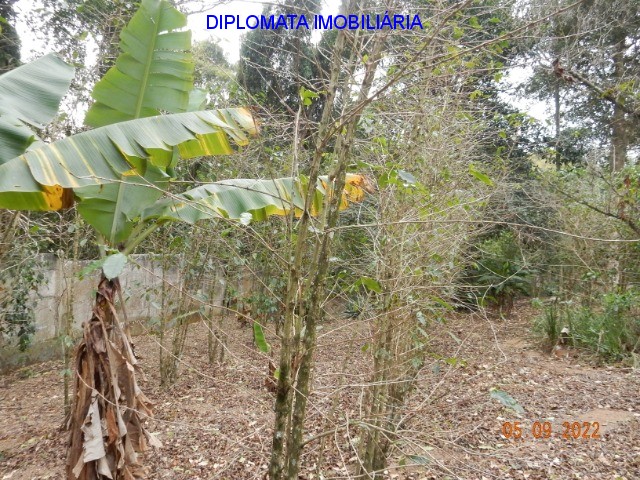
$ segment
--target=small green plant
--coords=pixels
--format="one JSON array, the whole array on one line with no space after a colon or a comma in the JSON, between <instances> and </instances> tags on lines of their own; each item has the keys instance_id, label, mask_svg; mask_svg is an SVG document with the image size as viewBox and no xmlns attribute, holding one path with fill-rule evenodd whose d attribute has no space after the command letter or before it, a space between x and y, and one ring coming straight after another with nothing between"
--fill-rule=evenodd
<instances>
[{"instance_id":1,"label":"small green plant","mask_svg":"<svg viewBox=\"0 0 640 480\"><path fill-rule=\"evenodd\" d=\"M286 286L286 280L281 277L274 276L267 281L263 288L254 292L247 298L247 302L250 306L251 313L254 319L261 325L265 325L272 323L278 332L281 324L284 306L282 303L283 293Z\"/></svg>"},{"instance_id":2,"label":"small green plant","mask_svg":"<svg viewBox=\"0 0 640 480\"><path fill-rule=\"evenodd\" d=\"M556 297L552 297L545 301L534 299L531 301L533 306L542 310L542 313L536 318L533 330L544 339L546 347L550 350L561 342L561 338L565 342L564 335L570 336L568 332L572 331L572 301L562 301Z\"/></svg>"},{"instance_id":3,"label":"small green plant","mask_svg":"<svg viewBox=\"0 0 640 480\"><path fill-rule=\"evenodd\" d=\"M569 302L559 302L554 299L543 306L543 312L537 319L534 330L541 334L550 346L557 345L561 331L565 328L571 344L590 350L607 360L617 361L636 354L640 351L640 292L636 289L631 289L621 293L611 292L602 294L592 306L582 306Z\"/></svg>"},{"instance_id":4,"label":"small green plant","mask_svg":"<svg viewBox=\"0 0 640 480\"><path fill-rule=\"evenodd\" d=\"M541 327L547 341L551 347L555 346L558 342L559 336L562 328L562 322L560 317L561 313L559 310L557 299L554 298L549 304L545 306L544 311L542 316Z\"/></svg>"},{"instance_id":5,"label":"small green plant","mask_svg":"<svg viewBox=\"0 0 640 480\"><path fill-rule=\"evenodd\" d=\"M269 284L277 289L270 291L260 291L253 293L248 297L247 301L251 306L251 310L255 317L263 323L268 322L270 318L274 322L280 320L277 318L281 312L282 308L281 300L275 296L272 292L280 292L283 285L276 285L277 281L273 281Z\"/></svg>"}]
</instances>

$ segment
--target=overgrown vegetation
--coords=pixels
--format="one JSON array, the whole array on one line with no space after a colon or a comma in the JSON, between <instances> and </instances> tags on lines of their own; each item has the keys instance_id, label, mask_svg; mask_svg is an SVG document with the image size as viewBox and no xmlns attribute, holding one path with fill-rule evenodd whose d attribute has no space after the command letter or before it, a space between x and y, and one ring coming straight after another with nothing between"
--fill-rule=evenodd
<instances>
[{"instance_id":1,"label":"overgrown vegetation","mask_svg":"<svg viewBox=\"0 0 640 480\"><path fill-rule=\"evenodd\" d=\"M7 250L2 256L2 268L0 272L0 313L0 335L15 339L20 350L25 351L30 344L36 328L34 312L38 300L37 295L39 287L45 283L44 268L40 259L33 251L33 245L26 245L18 244Z\"/></svg>"},{"instance_id":2,"label":"overgrown vegetation","mask_svg":"<svg viewBox=\"0 0 640 480\"><path fill-rule=\"evenodd\" d=\"M549 346L553 347L560 343L594 352L605 360L616 361L628 359L634 364L640 343L640 296L636 288L620 293L603 293L592 299L591 305L581 305L570 301L560 302L554 297L542 304L542 312L537 321L535 328L543 337Z\"/></svg>"},{"instance_id":3,"label":"overgrown vegetation","mask_svg":"<svg viewBox=\"0 0 640 480\"><path fill-rule=\"evenodd\" d=\"M473 303L479 306L494 305L497 309L500 315L508 316L512 310L516 298L529 295L533 271L527 264L529 260L511 231L503 230L495 235L479 242L474 246L477 252L471 256L474 260L470 267L465 273L465 282L470 284L465 290L466 297Z\"/></svg>"},{"instance_id":4,"label":"overgrown vegetation","mask_svg":"<svg viewBox=\"0 0 640 480\"><path fill-rule=\"evenodd\" d=\"M637 4L628 0L580 2L517 2L342 2L343 13L395 10L422 16L421 30L251 30L242 41L240 63L230 64L221 45L209 40L192 44L184 12L194 5L162 0L123 2L46 0L29 14L67 62L51 53L19 67L13 1L1 8L0 83L0 335L25 349L33 333L37 288L46 282L38 253L54 253L87 276L99 274L96 301L77 341L67 478L130 478L144 475L137 453L159 443L144 427L151 405L138 386L140 365L132 345L132 328L157 339L157 364L145 359L145 368L158 368L161 387L173 389L186 369L184 356L193 323L205 325L208 362L214 371L244 359L226 357L230 319L253 332L256 377L275 395L271 446L264 460L271 480L298 478L303 464L314 464L322 477L325 441L350 437L348 475L378 479L397 459L425 459L405 425L416 383L431 357L453 368L466 368L465 359L431 352L431 337L457 311L508 323L518 312L518 300L537 303L540 315L532 326L550 351L560 347L594 353L603 361L636 364L640 348L640 27ZM334 391L317 391L315 354L323 329L332 327L338 316L358 326L361 337L348 347L366 357L366 369L339 377ZM155 285L144 294L158 312L138 326L129 321L120 276L136 251L154 260ZM543 100L550 112L539 122L520 111L513 96L516 90ZM265 6L263 14L318 13L321 3L282 1ZM70 373L70 345L81 321L69 315L56 323ZM358 409L351 411L339 408L346 390L357 390ZM524 62L536 66L520 85L510 71ZM319 408L321 392L324 411L321 431L309 422L310 409ZM66 303L75 302L73 273L68 276ZM91 65L86 39L97 42L97 61ZM86 428L102 423L109 435ZM26 210L34 211L28 223L19 221Z\"/></svg>"}]
</instances>

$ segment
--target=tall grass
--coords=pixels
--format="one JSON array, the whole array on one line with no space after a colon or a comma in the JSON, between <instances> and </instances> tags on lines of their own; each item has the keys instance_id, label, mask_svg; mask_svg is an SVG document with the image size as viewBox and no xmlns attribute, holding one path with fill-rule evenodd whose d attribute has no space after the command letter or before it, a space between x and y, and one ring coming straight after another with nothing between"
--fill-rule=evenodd
<instances>
[{"instance_id":1,"label":"tall grass","mask_svg":"<svg viewBox=\"0 0 640 480\"><path fill-rule=\"evenodd\" d=\"M568 337L572 345L589 350L610 361L617 361L638 353L640 349L640 290L631 289L621 293L603 293L591 306L582 306L572 302L561 302L554 298L541 303L542 311L535 321L534 331L543 337L549 348L557 345L563 328L568 328Z\"/></svg>"}]
</instances>

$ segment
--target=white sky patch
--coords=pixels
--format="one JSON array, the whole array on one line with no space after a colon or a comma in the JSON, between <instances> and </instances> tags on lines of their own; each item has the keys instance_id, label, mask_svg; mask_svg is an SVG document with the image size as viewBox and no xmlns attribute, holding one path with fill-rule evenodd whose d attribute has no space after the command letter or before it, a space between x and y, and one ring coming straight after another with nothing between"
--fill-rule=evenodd
<instances>
[{"instance_id":1,"label":"white sky patch","mask_svg":"<svg viewBox=\"0 0 640 480\"><path fill-rule=\"evenodd\" d=\"M237 15L242 14L243 19L252 14L261 15L263 6L254 2L233 1L229 3L216 4L212 2L212 7L202 12L189 15L188 20L188 26L192 31L192 38L196 41L202 41L208 39L212 39L218 42L223 49L230 63L235 63L239 60L241 39L246 30L239 30L235 28L231 28L224 30L217 29L207 30L207 15Z\"/></svg>"},{"instance_id":2,"label":"white sky patch","mask_svg":"<svg viewBox=\"0 0 640 480\"><path fill-rule=\"evenodd\" d=\"M549 105L535 98L525 98L519 95L515 92L516 87L527 81L533 75L533 68L526 66L516 66L508 68L499 84L500 89L499 98L504 101L516 107L521 111L526 113L540 122L545 123L549 118Z\"/></svg>"}]
</instances>

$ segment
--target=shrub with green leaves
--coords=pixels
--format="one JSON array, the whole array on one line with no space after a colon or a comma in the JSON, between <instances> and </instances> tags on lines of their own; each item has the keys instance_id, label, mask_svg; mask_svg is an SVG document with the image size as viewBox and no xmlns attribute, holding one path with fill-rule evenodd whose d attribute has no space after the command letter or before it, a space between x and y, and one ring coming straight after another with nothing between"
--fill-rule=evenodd
<instances>
[{"instance_id":1,"label":"shrub with green leaves","mask_svg":"<svg viewBox=\"0 0 640 480\"><path fill-rule=\"evenodd\" d=\"M589 306L583 306L570 302L558 302L553 300L544 304L542 314L537 318L534 329L544 337L549 344L553 346L557 343L559 333L565 326L568 330L569 341L572 345L592 351L608 360L616 361L640 352L640 289L632 288L622 292L611 292L600 295L596 302Z\"/></svg>"},{"instance_id":2,"label":"shrub with green leaves","mask_svg":"<svg viewBox=\"0 0 640 480\"><path fill-rule=\"evenodd\" d=\"M514 299L519 295L528 295L533 271L528 266L521 247L511 231L503 230L496 235L484 240L475 247L474 261L465 273L464 282L467 286L465 296L467 302L482 305L495 305L501 313L510 314Z\"/></svg>"},{"instance_id":3,"label":"shrub with green leaves","mask_svg":"<svg viewBox=\"0 0 640 480\"><path fill-rule=\"evenodd\" d=\"M5 256L2 268L0 270L0 334L5 334L11 342L15 339L20 350L25 351L30 344L32 336L35 332L35 318L33 312L36 302L34 293L45 280L41 263L29 248L17 243Z\"/></svg>"}]
</instances>

